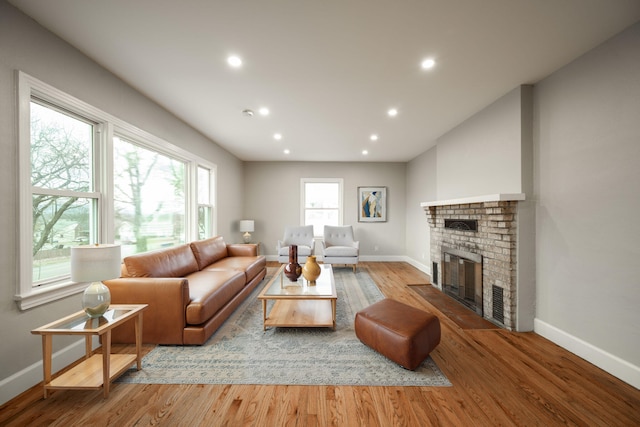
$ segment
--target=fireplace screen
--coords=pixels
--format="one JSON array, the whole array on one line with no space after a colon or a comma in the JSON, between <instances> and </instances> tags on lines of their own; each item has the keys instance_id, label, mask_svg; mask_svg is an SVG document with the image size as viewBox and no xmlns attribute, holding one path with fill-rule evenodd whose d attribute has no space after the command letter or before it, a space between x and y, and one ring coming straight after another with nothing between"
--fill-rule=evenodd
<instances>
[{"instance_id":1,"label":"fireplace screen","mask_svg":"<svg viewBox=\"0 0 640 427\"><path fill-rule=\"evenodd\" d=\"M442 275L442 287L445 293L457 300L478 314L483 316L482 291L482 256L461 250L442 247L443 270Z\"/></svg>"}]
</instances>

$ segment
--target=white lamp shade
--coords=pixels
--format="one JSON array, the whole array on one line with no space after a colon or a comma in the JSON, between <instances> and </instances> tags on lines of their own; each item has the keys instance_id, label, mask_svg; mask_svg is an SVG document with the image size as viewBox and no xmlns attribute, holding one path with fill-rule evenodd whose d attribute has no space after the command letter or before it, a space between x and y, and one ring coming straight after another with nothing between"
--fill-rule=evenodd
<instances>
[{"instance_id":1,"label":"white lamp shade","mask_svg":"<svg viewBox=\"0 0 640 427\"><path fill-rule=\"evenodd\" d=\"M240 223L240 231L243 232L253 232L254 230L254 220L241 220Z\"/></svg>"},{"instance_id":2,"label":"white lamp shade","mask_svg":"<svg viewBox=\"0 0 640 427\"><path fill-rule=\"evenodd\" d=\"M119 277L121 272L121 249L119 245L107 244L90 245L75 247L71 247L71 280L75 282L93 282L113 279Z\"/></svg>"}]
</instances>

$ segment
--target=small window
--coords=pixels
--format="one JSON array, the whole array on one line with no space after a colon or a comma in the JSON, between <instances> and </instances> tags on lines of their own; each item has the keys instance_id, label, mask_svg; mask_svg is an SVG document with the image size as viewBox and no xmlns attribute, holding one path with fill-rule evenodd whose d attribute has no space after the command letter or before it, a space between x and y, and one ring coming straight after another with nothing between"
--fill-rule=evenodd
<instances>
[{"instance_id":1,"label":"small window","mask_svg":"<svg viewBox=\"0 0 640 427\"><path fill-rule=\"evenodd\" d=\"M342 179L302 179L302 219L301 221L303 225L313 225L314 229L314 235L317 237L322 237L324 232L324 225L341 225L343 216L342 213L342 190L343 184Z\"/></svg>"},{"instance_id":2,"label":"small window","mask_svg":"<svg viewBox=\"0 0 640 427\"><path fill-rule=\"evenodd\" d=\"M213 219L214 209L212 189L213 188L212 184L213 174L211 169L198 165L197 172L198 213L198 239L204 239L213 236Z\"/></svg>"}]
</instances>

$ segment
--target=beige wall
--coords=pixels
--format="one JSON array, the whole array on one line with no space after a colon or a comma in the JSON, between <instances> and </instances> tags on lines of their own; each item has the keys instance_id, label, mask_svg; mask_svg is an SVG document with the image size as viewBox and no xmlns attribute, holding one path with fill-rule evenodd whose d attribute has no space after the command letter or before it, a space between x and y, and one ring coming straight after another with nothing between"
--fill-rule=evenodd
<instances>
[{"instance_id":1,"label":"beige wall","mask_svg":"<svg viewBox=\"0 0 640 427\"><path fill-rule=\"evenodd\" d=\"M437 200L437 151L439 147L435 146L408 163L406 179L407 185L407 194L406 215L407 219L406 240L406 253L411 263L418 268L430 274L431 270L430 247L430 230L426 215L420 203L427 201Z\"/></svg>"},{"instance_id":2,"label":"beige wall","mask_svg":"<svg viewBox=\"0 0 640 427\"><path fill-rule=\"evenodd\" d=\"M300 225L300 178L342 178L344 182L344 224L353 226L356 237L360 242L361 260L392 259L405 256L405 179L406 163L399 163L281 162L246 162L245 167L245 175L244 213L245 217L256 221L255 239L263 242L262 251L271 258L275 257L277 240L282 238L285 225ZM377 223L358 223L357 188L360 186L387 186L387 222Z\"/></svg>"},{"instance_id":3,"label":"beige wall","mask_svg":"<svg viewBox=\"0 0 640 427\"><path fill-rule=\"evenodd\" d=\"M437 140L437 192L438 199L442 200L499 193L522 193L521 170L521 141L522 135L521 116L522 88L518 87L496 101L448 132Z\"/></svg>"},{"instance_id":4,"label":"beige wall","mask_svg":"<svg viewBox=\"0 0 640 427\"><path fill-rule=\"evenodd\" d=\"M578 349L583 357L596 362L604 360L609 371L612 365L607 361L612 355L632 364L628 369L635 377L635 386L640 387L640 249L639 240L640 233L640 27L639 23L535 85L534 127L537 257L537 331L568 347L583 341L594 348Z\"/></svg>"},{"instance_id":5,"label":"beige wall","mask_svg":"<svg viewBox=\"0 0 640 427\"><path fill-rule=\"evenodd\" d=\"M0 1L0 151L0 199L2 203L2 214L0 218L0 308L0 334L2 341L0 348L0 403L42 380L41 359L41 339L30 334L30 330L80 309L80 296L76 295L25 311L19 311L13 298L16 290L18 263L16 249L18 245L17 160L17 125L16 70L21 70L48 84L171 143L197 154L218 166L219 193L218 198L218 233L230 238L234 220L242 215L242 190L243 186L242 162L136 91L76 50L3 1ZM60 350L74 341L63 337L54 341L54 351Z\"/></svg>"}]
</instances>

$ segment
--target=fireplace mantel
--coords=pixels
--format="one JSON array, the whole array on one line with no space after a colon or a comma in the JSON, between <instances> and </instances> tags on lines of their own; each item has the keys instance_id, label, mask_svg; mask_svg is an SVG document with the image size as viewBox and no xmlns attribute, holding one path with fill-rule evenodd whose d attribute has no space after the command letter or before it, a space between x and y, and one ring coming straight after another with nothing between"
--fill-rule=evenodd
<instances>
[{"instance_id":1,"label":"fireplace mantel","mask_svg":"<svg viewBox=\"0 0 640 427\"><path fill-rule=\"evenodd\" d=\"M498 194L494 194L470 197L454 199L425 202L420 203L421 207L426 208L440 206L449 206L476 203L508 201L521 201L525 200L525 193L500 193Z\"/></svg>"}]
</instances>

